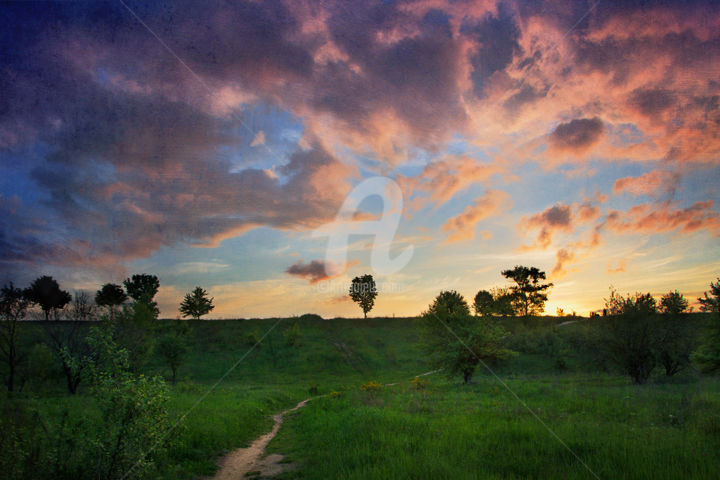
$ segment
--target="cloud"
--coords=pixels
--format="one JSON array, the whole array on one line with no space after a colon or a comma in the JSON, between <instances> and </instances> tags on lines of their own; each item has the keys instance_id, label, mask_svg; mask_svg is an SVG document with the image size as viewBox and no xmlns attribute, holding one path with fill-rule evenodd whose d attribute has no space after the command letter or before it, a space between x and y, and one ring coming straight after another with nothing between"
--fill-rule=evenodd
<instances>
[{"instance_id":1,"label":"cloud","mask_svg":"<svg viewBox=\"0 0 720 480\"><path fill-rule=\"evenodd\" d=\"M332 263L328 263L323 260L313 260L308 263L299 260L285 270L285 273L308 280L310 284L312 284L340 276L350 267L358 264L358 261L349 262L343 271L336 265Z\"/></svg>"},{"instance_id":2,"label":"cloud","mask_svg":"<svg viewBox=\"0 0 720 480\"><path fill-rule=\"evenodd\" d=\"M674 195L680 180L680 173L654 170L637 177L624 177L615 181L613 189L614 194L626 192L636 196L648 196L656 198Z\"/></svg>"},{"instance_id":3,"label":"cloud","mask_svg":"<svg viewBox=\"0 0 720 480\"><path fill-rule=\"evenodd\" d=\"M519 226L522 231L527 232L531 230L539 230L538 235L532 247L524 247L527 248L548 248L552 242L553 236L558 232L563 232L570 233L573 229L573 218L572 207L569 205L558 204L544 210L544 211L522 219Z\"/></svg>"},{"instance_id":4,"label":"cloud","mask_svg":"<svg viewBox=\"0 0 720 480\"><path fill-rule=\"evenodd\" d=\"M501 72L510 65L513 59L520 51L519 39L521 32L513 17L501 2L496 15L490 14L473 25L466 25L463 30L465 34L476 42L476 46L470 57L470 62L473 68L471 76L475 93L482 97L484 87L488 79L497 72Z\"/></svg>"},{"instance_id":5,"label":"cloud","mask_svg":"<svg viewBox=\"0 0 720 480\"><path fill-rule=\"evenodd\" d=\"M321 260L313 260L305 265L301 260L286 269L286 273L308 280L312 284L331 278L326 274L325 262Z\"/></svg>"},{"instance_id":6,"label":"cloud","mask_svg":"<svg viewBox=\"0 0 720 480\"><path fill-rule=\"evenodd\" d=\"M558 278L566 274L565 266L569 263L575 258L575 253L567 249L563 248L564 249L559 249L556 253L556 262L551 272L554 277Z\"/></svg>"},{"instance_id":7,"label":"cloud","mask_svg":"<svg viewBox=\"0 0 720 480\"><path fill-rule=\"evenodd\" d=\"M602 215L601 209L586 200L582 203L569 205L559 203L541 212L522 218L518 226L524 233L534 230L539 231L533 245L520 247L521 252L536 249L548 249L554 243L555 237L558 233L571 234L583 229L585 225L593 222ZM603 224L597 224L589 231L589 238L566 242L564 246L558 249L555 254L556 262L551 272L553 277L559 278L567 274L567 267L585 256L599 245L601 240L600 233Z\"/></svg>"},{"instance_id":8,"label":"cloud","mask_svg":"<svg viewBox=\"0 0 720 480\"><path fill-rule=\"evenodd\" d=\"M447 220L441 229L445 232L451 233L446 240L446 243L452 243L474 239L475 234L474 229L476 224L487 218L497 215L511 206L511 201L510 197L506 192L498 190L488 190L482 196L475 199L473 203L464 209L462 213ZM487 235L483 232L483 239L487 238Z\"/></svg>"},{"instance_id":9,"label":"cloud","mask_svg":"<svg viewBox=\"0 0 720 480\"><path fill-rule=\"evenodd\" d=\"M674 105L676 100L674 93L672 91L659 88L651 88L649 89L637 89L631 93L629 100L629 104L634 104L640 113L651 119L656 119L664 112Z\"/></svg>"},{"instance_id":10,"label":"cloud","mask_svg":"<svg viewBox=\"0 0 720 480\"><path fill-rule=\"evenodd\" d=\"M596 219L601 215L601 211L599 207L593 205L587 201L578 206L577 213L578 217L581 222L589 222Z\"/></svg>"},{"instance_id":11,"label":"cloud","mask_svg":"<svg viewBox=\"0 0 720 480\"><path fill-rule=\"evenodd\" d=\"M607 273L622 273L626 272L627 264L627 260L625 259L619 259L617 262L617 266L613 267L612 268L612 264L609 260L607 268Z\"/></svg>"},{"instance_id":12,"label":"cloud","mask_svg":"<svg viewBox=\"0 0 720 480\"><path fill-rule=\"evenodd\" d=\"M711 232L716 236L720 236L720 214L714 210L712 200L696 202L687 208L676 209L668 202L659 205L643 204L632 207L626 212L614 210L609 213L606 218L606 226L617 233L642 233L647 234L679 231L687 233L704 230Z\"/></svg>"},{"instance_id":13,"label":"cloud","mask_svg":"<svg viewBox=\"0 0 720 480\"><path fill-rule=\"evenodd\" d=\"M127 12L92 3L58 2L40 6L12 3L3 6L7 27L0 34L4 54L0 82L0 146L2 153L37 159L6 167L15 174L30 175L23 185L29 193L4 220L2 239L6 267L17 271L54 265L84 265L108 268L180 243L216 245L222 240L262 226L288 230L309 229L333 217L359 170L349 164L361 154L375 172L437 156L451 141L460 140L493 158L492 164L449 155L427 166L419 178L406 177L406 187L441 205L475 183L484 183L533 161L549 170L564 162L576 162L582 174L585 158L632 162L663 161L668 170L682 175L691 163L716 165L720 156L720 93L717 80L720 58L706 53L719 49L718 10L700 5L607 6L589 11L583 2L564 4L421 2L293 3L272 0L229 5L180 2L169 5L145 4L138 12L194 73L189 71ZM267 127L253 136L245 124L254 108L270 106L287 114L302 132L303 140L278 148L248 149L276 138ZM661 217L677 223L679 229L710 228L716 220L710 207L691 211L646 207L631 214L662 232ZM484 206L472 205L446 224L452 238L469 238ZM616 191L632 193L673 185L664 174L648 174L616 183ZM566 226L538 223L540 247ZM591 207L577 209L573 219L585 223L599 214ZM250 163L259 150L267 151L274 168ZM608 227L632 230L610 217Z\"/></svg>"},{"instance_id":14,"label":"cloud","mask_svg":"<svg viewBox=\"0 0 720 480\"><path fill-rule=\"evenodd\" d=\"M502 175L507 173L506 168L497 162L491 163L480 162L468 157L446 156L441 159L430 163L425 166L421 174L413 177L398 176L397 181L407 198L415 195L418 200L415 209L420 208L430 201L437 207L449 202L457 193L464 191L472 185L478 183L482 184L488 182L496 175ZM427 198L420 199L419 193L428 194Z\"/></svg>"},{"instance_id":15,"label":"cloud","mask_svg":"<svg viewBox=\"0 0 720 480\"><path fill-rule=\"evenodd\" d=\"M592 118L584 118L571 120L570 122L559 124L551 134L549 138L549 143L554 150L561 152L569 152L578 155L587 152L592 146L598 142L604 131L603 123L598 117Z\"/></svg>"}]
</instances>

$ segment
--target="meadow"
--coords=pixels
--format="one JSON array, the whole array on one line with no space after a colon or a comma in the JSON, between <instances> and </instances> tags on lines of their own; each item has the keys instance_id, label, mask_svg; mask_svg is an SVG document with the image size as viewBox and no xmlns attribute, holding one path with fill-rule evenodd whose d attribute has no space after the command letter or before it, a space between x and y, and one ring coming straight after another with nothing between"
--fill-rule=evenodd
<instances>
[{"instance_id":1,"label":"meadow","mask_svg":"<svg viewBox=\"0 0 720 480\"><path fill-rule=\"evenodd\" d=\"M416 378L429 370L419 345L417 321L411 318L321 319L307 315L299 318L219 321L189 321L188 355L178 372L178 383L170 388L168 403L172 424L182 419L170 435L166 455L147 478L190 479L212 476L222 454L245 445L272 427L271 415L295 405L299 400L314 398L307 406L289 415L268 450L286 455L285 460L294 465L279 478L397 479L404 478L621 478L631 479L712 478L720 468L720 380L689 370L668 379L658 370L646 385L636 385L604 363L592 347L592 319L575 318L575 322L559 326L567 318L540 317L523 321L509 318L501 320L512 333L509 345L520 354L492 370L498 377L480 367L469 386L440 372ZM22 390L3 402L2 472L14 472L5 478L42 478L42 469L32 467L44 448L52 447L71 466L73 455L82 459L80 426L101 425L94 403L82 385L77 395L67 395L60 374L27 381ZM151 356L143 374L169 377L170 372L158 356ZM22 324L24 343L31 344L43 337L41 323ZM296 344L289 346L283 334L297 323L300 334ZM697 314L690 317L699 333L707 317ZM274 325L273 329L254 350L251 344ZM161 320L158 328L172 328L175 321ZM20 425L6 423L12 418L23 419Z\"/></svg>"}]
</instances>

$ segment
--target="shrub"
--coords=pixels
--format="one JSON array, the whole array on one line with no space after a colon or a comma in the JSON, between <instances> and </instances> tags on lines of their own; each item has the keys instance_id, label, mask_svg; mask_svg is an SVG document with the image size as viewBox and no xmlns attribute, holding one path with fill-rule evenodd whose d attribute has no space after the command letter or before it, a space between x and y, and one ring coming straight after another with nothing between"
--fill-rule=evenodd
<instances>
[{"instance_id":1,"label":"shrub","mask_svg":"<svg viewBox=\"0 0 720 480\"><path fill-rule=\"evenodd\" d=\"M656 351L658 340L658 333L656 327L656 306L655 301L651 295L637 293L633 296L624 297L611 290L610 298L606 300L606 309L610 315L602 320L600 345L609 361L615 363L629 375L634 383L641 384L647 381L656 363Z\"/></svg>"},{"instance_id":2,"label":"shrub","mask_svg":"<svg viewBox=\"0 0 720 480\"><path fill-rule=\"evenodd\" d=\"M411 383L415 389L420 390L425 389L427 385L427 381L418 377L415 377L415 378L411 380Z\"/></svg>"},{"instance_id":3,"label":"shrub","mask_svg":"<svg viewBox=\"0 0 720 480\"><path fill-rule=\"evenodd\" d=\"M245 335L245 344L248 346L253 346L257 344L260 346L259 344L260 338L257 329L250 332Z\"/></svg>"},{"instance_id":4,"label":"shrub","mask_svg":"<svg viewBox=\"0 0 720 480\"><path fill-rule=\"evenodd\" d=\"M366 383L361 385L361 390L367 392L377 392L383 389L383 385L375 381L370 381Z\"/></svg>"},{"instance_id":5,"label":"shrub","mask_svg":"<svg viewBox=\"0 0 720 480\"><path fill-rule=\"evenodd\" d=\"M294 346L298 346L301 335L299 325L296 321L293 326L287 329L283 332L283 336L286 345L291 347Z\"/></svg>"},{"instance_id":6,"label":"shrub","mask_svg":"<svg viewBox=\"0 0 720 480\"><path fill-rule=\"evenodd\" d=\"M478 364L496 364L506 359L514 353L504 347L507 334L503 328L488 318L481 318L470 315L469 308L464 298L457 291L442 291L420 318L423 347L433 368L443 368L448 375L462 375L465 383L469 383Z\"/></svg>"},{"instance_id":7,"label":"shrub","mask_svg":"<svg viewBox=\"0 0 720 480\"><path fill-rule=\"evenodd\" d=\"M152 470L154 461L161 459L165 452L165 435L169 426L167 409L168 391L165 383L160 377L148 377L130 372L129 352L117 344L107 329L93 328L88 340L93 348L93 356L89 369L93 396L98 403L103 421L103 427L98 438L93 438L94 452L93 458L89 459L98 478L113 479L127 478L131 473L140 477Z\"/></svg>"}]
</instances>

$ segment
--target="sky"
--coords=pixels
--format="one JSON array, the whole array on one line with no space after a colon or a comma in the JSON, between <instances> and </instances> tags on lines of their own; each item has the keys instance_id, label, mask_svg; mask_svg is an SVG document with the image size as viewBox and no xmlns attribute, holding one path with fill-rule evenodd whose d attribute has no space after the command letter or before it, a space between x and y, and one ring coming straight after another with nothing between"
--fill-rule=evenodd
<instances>
[{"instance_id":1,"label":"sky","mask_svg":"<svg viewBox=\"0 0 720 480\"><path fill-rule=\"evenodd\" d=\"M676 289L694 301L720 273L720 6L702 2L636 1L362 1L144 2L121 0L111 2L6 2L0 10L0 281L24 286L40 275L53 275L66 290L94 290L137 273L155 273L162 284L157 298L163 317L176 317L182 296L196 286L207 288L216 306L211 318L273 317L317 313L327 318L362 315L346 294L352 277L372 273L380 290L371 316L419 315L441 290L457 290L471 302L477 290L507 285L500 272L519 264L543 269L552 283L546 313L600 310L611 286L622 293L649 292L657 296Z\"/></svg>"}]
</instances>

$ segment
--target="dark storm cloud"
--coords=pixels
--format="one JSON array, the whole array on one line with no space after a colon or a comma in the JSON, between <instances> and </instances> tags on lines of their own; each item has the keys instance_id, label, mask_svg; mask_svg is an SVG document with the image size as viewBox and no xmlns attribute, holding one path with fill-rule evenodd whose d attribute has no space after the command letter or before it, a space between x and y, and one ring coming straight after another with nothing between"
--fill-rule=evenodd
<instances>
[{"instance_id":1,"label":"dark storm cloud","mask_svg":"<svg viewBox=\"0 0 720 480\"><path fill-rule=\"evenodd\" d=\"M388 110L412 131L417 141L431 145L444 137L452 127L461 127L466 119L460 101L460 92L457 78L461 59L457 41L452 32L446 15L438 10L430 10L418 22L406 13L400 13L392 3L365 7L358 3L351 15L345 9L337 9L328 22L331 38L350 61L340 60L318 67L313 104L318 109L331 112L339 118L358 129L371 130L370 114ZM393 30L411 25L419 31L396 41L382 41L381 36L392 36Z\"/></svg>"},{"instance_id":2,"label":"dark storm cloud","mask_svg":"<svg viewBox=\"0 0 720 480\"><path fill-rule=\"evenodd\" d=\"M618 115L644 117L681 110L683 117L662 119L689 139L686 145L670 135L653 139L675 159L716 158L717 142L713 135L719 121L717 83L672 85L686 70L694 74L708 71L709 54L720 49L720 36L691 24L700 9L688 13L688 27L664 32L661 24L634 19L641 7L613 14L599 7L588 17L589 2L501 5L487 13L463 12L456 2L431 7L405 2L298 2L264 1L233 4L187 2L130 4L140 18L188 65L193 74L119 3L89 2L9 2L0 7L4 27L0 33L0 154L34 150L44 161L32 170L26 187L42 192L36 206L20 202L3 219L0 243L7 261L99 264L147 256L159 248L185 242L211 244L259 225L288 229L312 227L333 217L356 170L336 158L335 144L363 153L370 151L389 163L386 153L413 147L439 150L452 135L468 133L468 109L485 110L484 89L490 77L508 76L514 65L537 82L508 81L513 95L497 94L504 111L517 114L551 98L555 103L542 122L525 122L545 129L571 112L580 118L559 125L549 137L550 147L577 154L594 146L604 131L603 112L589 112L584 98L568 106L553 70L543 77L551 51L533 47L535 40L522 38L530 20L562 33L577 23L567 38L569 55L557 71L588 76L611 71L618 86L633 78L631 89L619 92ZM301 145L273 160L276 169L238 168L229 155L241 142L242 105L270 104L299 117L305 134ZM648 78L648 60L661 52L670 58L661 80ZM374 143L384 140L391 146L386 150ZM518 138L528 132L510 132Z\"/></svg>"},{"instance_id":3,"label":"dark storm cloud","mask_svg":"<svg viewBox=\"0 0 720 480\"><path fill-rule=\"evenodd\" d=\"M660 89L638 89L633 92L630 98L629 102L636 104L640 112L645 115L651 117L659 114L671 107L675 101L675 96L671 91Z\"/></svg>"},{"instance_id":4,"label":"dark storm cloud","mask_svg":"<svg viewBox=\"0 0 720 480\"><path fill-rule=\"evenodd\" d=\"M520 31L515 20L502 2L498 9L497 16L489 15L474 25L465 27L463 31L477 42L477 49L470 59L474 70L471 76L476 94L482 95L486 80L495 73L503 70L512 62L515 55L521 51L519 43Z\"/></svg>"},{"instance_id":5,"label":"dark storm cloud","mask_svg":"<svg viewBox=\"0 0 720 480\"><path fill-rule=\"evenodd\" d=\"M604 130L603 123L598 117L592 118L573 119L569 122L559 124L550 136L550 144L556 149L562 151L568 151L576 153L581 153L585 151L596 142L598 141Z\"/></svg>"},{"instance_id":6,"label":"dark storm cloud","mask_svg":"<svg viewBox=\"0 0 720 480\"><path fill-rule=\"evenodd\" d=\"M313 260L305 265L301 260L297 262L286 269L287 274L299 277L307 280L311 283L316 283L330 278L326 272L325 262L321 260Z\"/></svg>"}]
</instances>

